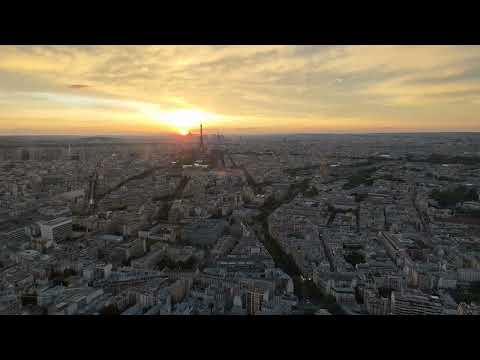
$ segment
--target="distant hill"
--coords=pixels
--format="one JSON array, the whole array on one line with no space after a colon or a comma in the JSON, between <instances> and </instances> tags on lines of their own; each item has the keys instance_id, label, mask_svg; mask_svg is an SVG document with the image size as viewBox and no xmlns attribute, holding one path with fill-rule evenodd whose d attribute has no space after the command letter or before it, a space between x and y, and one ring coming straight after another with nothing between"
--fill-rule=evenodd
<instances>
[{"instance_id":1,"label":"distant hill","mask_svg":"<svg viewBox=\"0 0 480 360\"><path fill-rule=\"evenodd\" d=\"M92 136L94 137L81 137L75 140L78 142L85 143L94 143L113 142L120 142L124 141L123 139L116 137L96 136Z\"/></svg>"}]
</instances>

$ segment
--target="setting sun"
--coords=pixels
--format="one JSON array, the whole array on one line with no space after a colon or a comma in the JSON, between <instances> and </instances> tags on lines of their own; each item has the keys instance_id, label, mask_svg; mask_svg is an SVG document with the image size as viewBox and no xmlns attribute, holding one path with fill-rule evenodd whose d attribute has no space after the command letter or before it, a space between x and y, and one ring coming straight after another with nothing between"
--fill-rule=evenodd
<instances>
[{"instance_id":1,"label":"setting sun","mask_svg":"<svg viewBox=\"0 0 480 360\"><path fill-rule=\"evenodd\" d=\"M12 46L0 45L0 134L179 134L185 130L197 134L201 122L207 131L227 134L334 133L456 131L480 131L478 116L480 110L478 66L480 59L480 46L357 46L299 46L283 45L241 46L66 46Z\"/></svg>"},{"instance_id":2,"label":"setting sun","mask_svg":"<svg viewBox=\"0 0 480 360\"><path fill-rule=\"evenodd\" d=\"M189 132L185 129L190 129L199 127L201 122L205 122L213 117L213 115L202 111L196 110L179 110L171 112L165 113L164 112L163 117L167 122L171 126L179 130L182 135L185 135Z\"/></svg>"},{"instance_id":3,"label":"setting sun","mask_svg":"<svg viewBox=\"0 0 480 360\"><path fill-rule=\"evenodd\" d=\"M206 122L210 123L214 120L218 118L218 115L202 111L203 110L186 109L182 109L170 111L163 111L151 106L141 106L140 110L152 120L158 123L160 123L174 131L182 135L187 135L191 129L195 129L199 127L202 122Z\"/></svg>"}]
</instances>

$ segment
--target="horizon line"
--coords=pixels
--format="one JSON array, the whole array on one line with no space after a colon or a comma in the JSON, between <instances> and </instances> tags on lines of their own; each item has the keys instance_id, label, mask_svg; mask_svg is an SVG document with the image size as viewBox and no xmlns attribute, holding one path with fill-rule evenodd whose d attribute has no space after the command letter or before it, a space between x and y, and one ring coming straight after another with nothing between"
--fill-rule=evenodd
<instances>
[{"instance_id":1,"label":"horizon line","mask_svg":"<svg viewBox=\"0 0 480 360\"><path fill-rule=\"evenodd\" d=\"M457 134L480 134L480 130L416 130L412 131L382 131L377 132L373 131L351 132L302 132L280 133L233 133L220 133L220 135L237 136L279 136L296 135L294 136L303 135L371 135L394 134L450 134L448 133ZM30 137L34 136L41 137L149 137L147 136L154 137L162 136L171 137L179 137L183 135L175 133L138 134L127 134L123 133L119 134L111 133L103 134L105 133L87 134L60 134L56 133L48 134L13 133L0 134L0 137ZM205 135L213 135L208 133Z\"/></svg>"}]
</instances>

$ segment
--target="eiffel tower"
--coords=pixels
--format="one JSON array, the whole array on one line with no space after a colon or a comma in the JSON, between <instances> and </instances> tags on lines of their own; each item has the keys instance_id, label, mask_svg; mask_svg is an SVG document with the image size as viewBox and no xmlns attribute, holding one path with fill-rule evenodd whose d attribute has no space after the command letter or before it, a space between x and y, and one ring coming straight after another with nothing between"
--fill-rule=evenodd
<instances>
[{"instance_id":1,"label":"eiffel tower","mask_svg":"<svg viewBox=\"0 0 480 360\"><path fill-rule=\"evenodd\" d=\"M203 131L202 124L200 124L200 153L204 155L205 149L203 138Z\"/></svg>"}]
</instances>

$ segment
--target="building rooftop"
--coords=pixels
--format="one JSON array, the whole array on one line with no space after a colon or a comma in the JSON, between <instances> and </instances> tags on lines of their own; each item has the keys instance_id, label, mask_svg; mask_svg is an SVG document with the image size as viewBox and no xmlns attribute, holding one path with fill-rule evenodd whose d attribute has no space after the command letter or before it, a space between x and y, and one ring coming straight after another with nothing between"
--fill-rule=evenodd
<instances>
[{"instance_id":1,"label":"building rooftop","mask_svg":"<svg viewBox=\"0 0 480 360\"><path fill-rule=\"evenodd\" d=\"M45 221L40 224L44 225L51 226L59 225L66 222L71 222L72 220L71 218L65 217L61 217L49 221Z\"/></svg>"}]
</instances>

